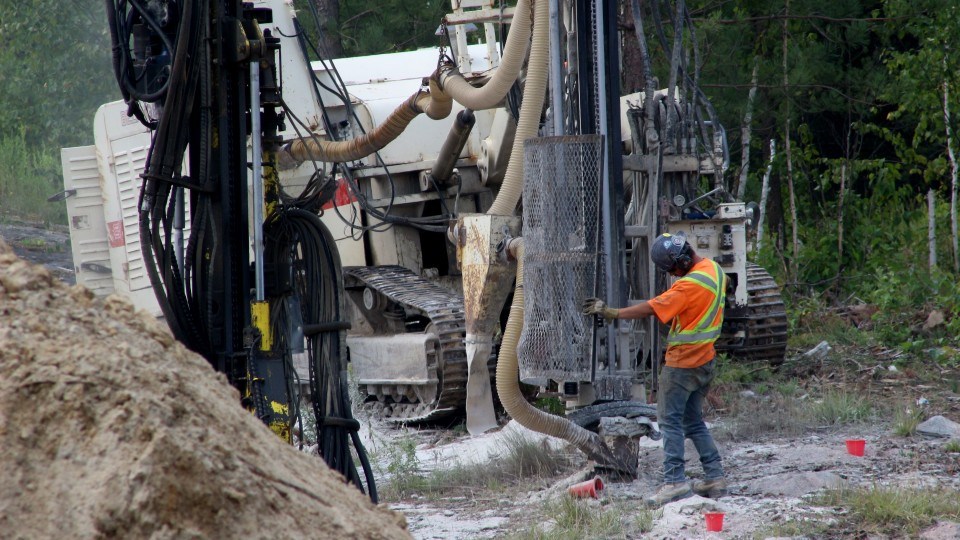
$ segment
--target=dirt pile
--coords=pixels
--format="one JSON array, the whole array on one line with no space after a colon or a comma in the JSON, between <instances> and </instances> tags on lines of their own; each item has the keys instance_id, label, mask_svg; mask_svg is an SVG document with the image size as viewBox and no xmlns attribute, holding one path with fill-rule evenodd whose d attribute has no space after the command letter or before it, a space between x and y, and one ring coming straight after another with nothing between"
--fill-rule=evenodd
<instances>
[{"instance_id":1,"label":"dirt pile","mask_svg":"<svg viewBox=\"0 0 960 540\"><path fill-rule=\"evenodd\" d=\"M178 344L165 328L118 297L98 299L82 287L69 287L56 281L46 269L21 261L0 239L0 479L0 537L23 538L257 538L409 538L402 515L375 506L317 458L295 451L239 406L239 394L201 358Z\"/></svg>"}]
</instances>

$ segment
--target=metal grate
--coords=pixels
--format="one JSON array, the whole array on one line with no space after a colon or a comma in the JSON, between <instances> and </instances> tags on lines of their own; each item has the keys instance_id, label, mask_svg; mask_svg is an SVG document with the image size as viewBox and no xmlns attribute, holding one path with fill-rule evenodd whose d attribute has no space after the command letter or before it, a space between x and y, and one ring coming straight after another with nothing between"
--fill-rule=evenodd
<instances>
[{"instance_id":1,"label":"metal grate","mask_svg":"<svg viewBox=\"0 0 960 540\"><path fill-rule=\"evenodd\" d=\"M524 266L524 326L519 345L520 376L524 382L543 385L549 379L556 381L591 381L591 354L594 336L593 319L581 314L581 302L585 297L602 296L602 280L598 280L601 255L600 183L602 172L602 135L582 135L539 138L526 141L524 151L523 232L525 245Z\"/></svg>"}]
</instances>

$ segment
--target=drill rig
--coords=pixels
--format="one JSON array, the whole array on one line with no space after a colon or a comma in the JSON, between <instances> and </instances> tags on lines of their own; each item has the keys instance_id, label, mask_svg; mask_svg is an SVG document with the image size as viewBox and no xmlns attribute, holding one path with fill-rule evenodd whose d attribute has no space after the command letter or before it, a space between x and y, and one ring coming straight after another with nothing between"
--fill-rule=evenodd
<instances>
[{"instance_id":1,"label":"drill rig","mask_svg":"<svg viewBox=\"0 0 960 540\"><path fill-rule=\"evenodd\" d=\"M351 326L346 319L340 260L333 237L319 219L320 185L308 185L296 196L289 195L278 181L277 158L287 120L282 91L280 32L294 32L289 20L275 24L271 6L228 0L105 0L112 45L113 67L123 100L98 114L95 127L100 153L68 148L64 162L73 182L71 226L81 232L75 254L80 270L113 277L112 284L143 304L150 290L156 309L179 341L204 357L239 390L243 404L281 438L291 443L301 435L301 386L309 387L319 453L329 465L377 501L374 478L359 438L346 389L345 331ZM293 361L296 357L305 365L302 385ZM94 280L95 291L104 292L111 284ZM99 196L106 204L84 209ZM104 246L110 258L96 262L88 259L104 255ZM359 459L363 472L354 464L353 451ZM102 224L90 222L102 213ZM98 177L113 180L98 185Z\"/></svg>"},{"instance_id":2,"label":"drill rig","mask_svg":"<svg viewBox=\"0 0 960 540\"><path fill-rule=\"evenodd\" d=\"M471 434L496 427L493 388L509 414L531 428L568 438L596 458L611 457L584 425L593 428L600 416L651 417L646 388L654 385L662 351L661 330L654 321L598 327L578 311L581 298L600 295L612 306L652 297L668 285L648 262L649 242L662 232L685 232L699 254L718 261L733 283L720 350L777 364L786 350L786 318L778 288L767 273L747 262L750 229L758 209L732 199L723 187L727 156L725 134L683 53L691 23L681 0L661 18L661 1L647 5L667 60L667 90L657 90L640 5L633 2L635 25L646 67L644 92L621 97L615 3L583 0L520 0L512 7L481 0L456 1L441 25L441 48L330 61L310 44L290 1L210 2L109 2L123 102L103 106L95 119L96 146L62 151L77 278L101 293L122 292L166 319L179 339L206 357L240 389L247 406L283 437L290 438L300 391L311 395L319 425L355 435L347 397L338 398L332 411L322 407L345 385L345 351L349 349L352 378L367 405L396 422L434 421L465 413ZM525 395L515 388L518 379L566 401L576 424L530 412ZM342 457L342 445L327 453Z\"/></svg>"}]
</instances>

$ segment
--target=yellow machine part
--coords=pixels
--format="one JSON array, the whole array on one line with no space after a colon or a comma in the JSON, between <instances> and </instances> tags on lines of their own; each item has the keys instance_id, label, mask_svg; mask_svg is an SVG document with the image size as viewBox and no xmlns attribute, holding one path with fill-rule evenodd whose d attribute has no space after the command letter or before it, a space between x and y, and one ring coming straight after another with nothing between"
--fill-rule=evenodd
<instances>
[{"instance_id":1,"label":"yellow machine part","mask_svg":"<svg viewBox=\"0 0 960 540\"><path fill-rule=\"evenodd\" d=\"M283 440L287 442L291 442L291 427L290 423L281 420L277 420L270 423L268 427ZM270 406L272 410L283 418L289 418L289 406L279 402L271 401Z\"/></svg>"},{"instance_id":2,"label":"yellow machine part","mask_svg":"<svg viewBox=\"0 0 960 540\"><path fill-rule=\"evenodd\" d=\"M268 351L272 349L272 335L270 325L270 314L269 303L264 301L251 303L251 315L252 325L259 330L260 336L260 344L259 349L262 351Z\"/></svg>"}]
</instances>

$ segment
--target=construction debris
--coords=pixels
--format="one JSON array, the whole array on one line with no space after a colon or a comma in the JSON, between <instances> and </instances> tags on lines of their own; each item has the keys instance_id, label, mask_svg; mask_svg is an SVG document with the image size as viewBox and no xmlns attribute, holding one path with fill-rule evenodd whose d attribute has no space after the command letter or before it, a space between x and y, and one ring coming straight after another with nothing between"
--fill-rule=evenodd
<instances>
[{"instance_id":1,"label":"construction debris","mask_svg":"<svg viewBox=\"0 0 960 540\"><path fill-rule=\"evenodd\" d=\"M0 530L14 538L225 538L338 538L371 539L410 538L403 515L375 505L315 456L305 454L284 443L240 405L239 393L202 358L175 341L165 327L118 296L100 300L83 287L69 287L56 281L47 269L19 260L0 239L0 477Z\"/></svg>"}]
</instances>

